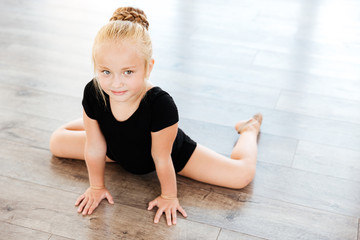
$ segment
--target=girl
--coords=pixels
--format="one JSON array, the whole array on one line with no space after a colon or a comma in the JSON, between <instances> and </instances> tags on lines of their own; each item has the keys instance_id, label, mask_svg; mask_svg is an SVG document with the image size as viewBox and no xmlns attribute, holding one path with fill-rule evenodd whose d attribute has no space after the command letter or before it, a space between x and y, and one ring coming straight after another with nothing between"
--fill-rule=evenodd
<instances>
[{"instance_id":1,"label":"girl","mask_svg":"<svg viewBox=\"0 0 360 240\"><path fill-rule=\"evenodd\" d=\"M229 158L221 155L193 141L178 127L178 114L176 106L169 94L147 81L153 68L152 47L148 31L149 24L143 10L127 7L117 9L108 23L100 29L95 39L92 52L92 58L94 65L95 78L86 85L83 98L83 118L69 123L55 131L51 136L50 149L55 156L66 158L85 159L88 168L90 187L77 200L78 212L84 215L91 214L103 199L107 199L113 205L113 198L105 186L104 177L105 162L119 162L127 171L137 174L145 174L156 170L161 186L161 194L149 203L148 210L158 207L154 220L156 224L164 212L168 226L176 223L177 210L186 218L186 213L179 203L177 196L176 173L183 176L207 183L235 189L243 188L251 182L254 176L257 156L257 138L262 120L262 114L257 114L247 121L239 121L234 128L241 134Z\"/></svg>"}]
</instances>

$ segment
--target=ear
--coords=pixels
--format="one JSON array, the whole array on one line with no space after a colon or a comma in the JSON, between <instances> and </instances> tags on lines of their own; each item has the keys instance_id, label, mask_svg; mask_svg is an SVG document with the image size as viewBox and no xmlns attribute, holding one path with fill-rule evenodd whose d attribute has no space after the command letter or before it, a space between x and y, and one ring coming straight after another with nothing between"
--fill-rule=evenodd
<instances>
[{"instance_id":1,"label":"ear","mask_svg":"<svg viewBox=\"0 0 360 240\"><path fill-rule=\"evenodd\" d=\"M151 59L148 64L148 68L146 69L148 69L146 78L148 79L149 78L153 68L155 62L154 59Z\"/></svg>"}]
</instances>

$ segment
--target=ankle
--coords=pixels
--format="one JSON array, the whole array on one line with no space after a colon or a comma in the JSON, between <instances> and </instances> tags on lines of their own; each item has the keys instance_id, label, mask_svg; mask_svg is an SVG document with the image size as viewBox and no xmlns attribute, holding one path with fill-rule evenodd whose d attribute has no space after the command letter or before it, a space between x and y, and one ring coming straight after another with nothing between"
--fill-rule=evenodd
<instances>
[{"instance_id":1,"label":"ankle","mask_svg":"<svg viewBox=\"0 0 360 240\"><path fill-rule=\"evenodd\" d=\"M260 124L255 120L253 123L249 124L243 128L239 131L238 130L239 134L249 133L253 133L257 135L259 134L260 130Z\"/></svg>"}]
</instances>

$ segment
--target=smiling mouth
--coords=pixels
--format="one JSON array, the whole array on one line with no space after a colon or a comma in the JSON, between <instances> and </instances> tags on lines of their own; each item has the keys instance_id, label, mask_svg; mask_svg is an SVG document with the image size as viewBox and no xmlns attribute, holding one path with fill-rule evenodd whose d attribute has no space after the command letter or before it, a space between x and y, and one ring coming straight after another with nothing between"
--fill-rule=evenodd
<instances>
[{"instance_id":1,"label":"smiling mouth","mask_svg":"<svg viewBox=\"0 0 360 240\"><path fill-rule=\"evenodd\" d=\"M124 94L128 91L111 91L114 95L118 95L119 96Z\"/></svg>"}]
</instances>

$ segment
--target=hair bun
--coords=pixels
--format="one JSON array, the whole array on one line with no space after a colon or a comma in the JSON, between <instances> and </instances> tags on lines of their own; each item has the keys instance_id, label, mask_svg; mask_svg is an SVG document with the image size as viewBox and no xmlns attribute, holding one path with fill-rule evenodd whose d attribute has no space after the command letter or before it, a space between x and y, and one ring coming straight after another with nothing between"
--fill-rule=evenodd
<instances>
[{"instance_id":1,"label":"hair bun","mask_svg":"<svg viewBox=\"0 0 360 240\"><path fill-rule=\"evenodd\" d=\"M138 23L144 27L145 27L148 31L149 23L145 14L141 9L130 7L120 7L114 12L112 18L111 16L110 21L114 21L118 20L127 21Z\"/></svg>"}]
</instances>

